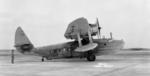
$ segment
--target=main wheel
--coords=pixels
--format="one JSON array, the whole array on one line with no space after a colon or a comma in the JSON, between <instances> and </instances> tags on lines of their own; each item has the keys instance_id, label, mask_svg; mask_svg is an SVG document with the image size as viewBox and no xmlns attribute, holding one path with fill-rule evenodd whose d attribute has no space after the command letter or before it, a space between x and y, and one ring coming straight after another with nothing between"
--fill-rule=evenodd
<instances>
[{"instance_id":1,"label":"main wheel","mask_svg":"<svg viewBox=\"0 0 150 76\"><path fill-rule=\"evenodd\" d=\"M90 61L95 61L96 60L96 56L92 54L88 56L87 55L87 60Z\"/></svg>"},{"instance_id":2,"label":"main wheel","mask_svg":"<svg viewBox=\"0 0 150 76\"><path fill-rule=\"evenodd\" d=\"M41 60L43 63L44 61L44 57L45 59L44 55Z\"/></svg>"}]
</instances>

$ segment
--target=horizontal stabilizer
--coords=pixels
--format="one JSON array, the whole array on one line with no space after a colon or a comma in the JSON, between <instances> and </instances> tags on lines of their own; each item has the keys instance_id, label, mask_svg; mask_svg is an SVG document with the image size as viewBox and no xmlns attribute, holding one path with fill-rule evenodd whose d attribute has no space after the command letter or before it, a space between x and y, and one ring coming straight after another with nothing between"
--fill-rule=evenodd
<instances>
[{"instance_id":1,"label":"horizontal stabilizer","mask_svg":"<svg viewBox=\"0 0 150 76\"><path fill-rule=\"evenodd\" d=\"M89 44L79 47L74 50L77 52L85 52L93 49L97 47L98 44L96 43L89 43Z\"/></svg>"}]
</instances>

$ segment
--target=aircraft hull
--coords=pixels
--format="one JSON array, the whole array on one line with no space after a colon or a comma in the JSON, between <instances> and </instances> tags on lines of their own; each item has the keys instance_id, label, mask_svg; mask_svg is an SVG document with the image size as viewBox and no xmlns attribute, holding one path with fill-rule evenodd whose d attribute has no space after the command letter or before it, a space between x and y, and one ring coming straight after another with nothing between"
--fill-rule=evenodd
<instances>
[{"instance_id":1,"label":"aircraft hull","mask_svg":"<svg viewBox=\"0 0 150 76\"><path fill-rule=\"evenodd\" d=\"M97 48L93 49L95 50L95 54L98 55L102 55L114 53L117 51L118 51L123 48L124 44L124 41L122 40L116 40L102 39L98 39L94 40L95 43L99 43L98 44Z\"/></svg>"},{"instance_id":2,"label":"aircraft hull","mask_svg":"<svg viewBox=\"0 0 150 76\"><path fill-rule=\"evenodd\" d=\"M81 57L80 58L84 57L82 58L86 57L86 53L88 52L79 52L75 51L75 47L76 48L78 47L78 43L73 41L74 42L69 42L62 44L64 46L62 46L63 48L60 47L60 49L48 49L51 47L48 47L42 51L42 50L39 49L38 51L35 51L35 53L39 53L41 55L43 53L45 53L41 56L45 56L48 60L54 59L65 58ZM102 39L94 39L93 42L98 44L98 46L94 49L92 50L94 54L98 56L99 55L104 55L113 53L123 48L124 44L124 41L122 40L118 40ZM44 51L46 52L43 52Z\"/></svg>"}]
</instances>

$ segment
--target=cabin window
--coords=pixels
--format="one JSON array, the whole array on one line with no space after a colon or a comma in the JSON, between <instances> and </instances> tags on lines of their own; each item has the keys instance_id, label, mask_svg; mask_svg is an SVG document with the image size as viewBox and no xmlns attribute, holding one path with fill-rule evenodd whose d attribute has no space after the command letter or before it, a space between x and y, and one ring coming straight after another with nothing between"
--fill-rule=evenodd
<instances>
[{"instance_id":1,"label":"cabin window","mask_svg":"<svg viewBox=\"0 0 150 76\"><path fill-rule=\"evenodd\" d=\"M58 52L61 52L60 48L59 50L58 48Z\"/></svg>"}]
</instances>

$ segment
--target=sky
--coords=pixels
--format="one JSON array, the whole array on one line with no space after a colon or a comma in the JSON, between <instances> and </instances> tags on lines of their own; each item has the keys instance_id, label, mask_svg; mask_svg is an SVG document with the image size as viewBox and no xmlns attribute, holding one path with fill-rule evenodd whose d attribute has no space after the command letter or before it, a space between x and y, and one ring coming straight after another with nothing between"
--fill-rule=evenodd
<instances>
[{"instance_id":1,"label":"sky","mask_svg":"<svg viewBox=\"0 0 150 76\"><path fill-rule=\"evenodd\" d=\"M36 46L42 46L56 44L64 42L71 41L64 37L64 34L69 23L77 18L82 17L88 18L87 19L89 23L94 23L96 22L96 18L98 18L102 29L101 33L107 37L109 37L109 33L112 32L113 34L113 38L116 39L123 39L125 42L125 48L137 47L146 48L150 48L150 31L149 33L150 25L150 1L148 0L0 0L0 49L12 49L14 45L14 38L15 32L18 26L21 26L24 31L27 35L32 43Z\"/></svg>"}]
</instances>

